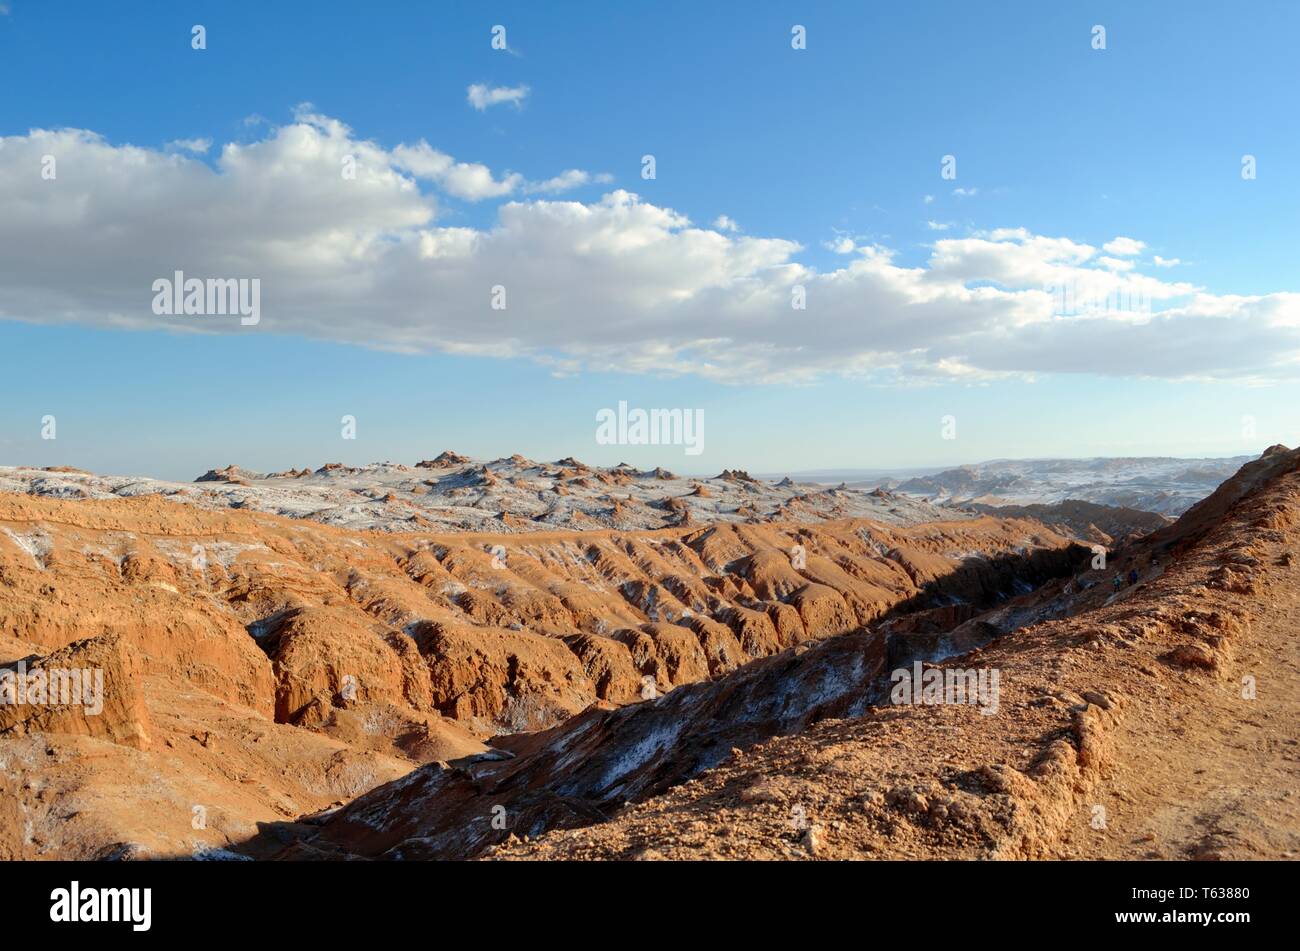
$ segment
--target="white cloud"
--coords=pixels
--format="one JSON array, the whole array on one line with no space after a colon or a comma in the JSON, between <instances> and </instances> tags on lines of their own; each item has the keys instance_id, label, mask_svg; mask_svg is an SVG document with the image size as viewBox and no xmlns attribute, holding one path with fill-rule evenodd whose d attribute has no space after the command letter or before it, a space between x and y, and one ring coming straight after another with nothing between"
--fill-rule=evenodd
<instances>
[{"instance_id":1,"label":"white cloud","mask_svg":"<svg viewBox=\"0 0 1300 951\"><path fill-rule=\"evenodd\" d=\"M948 222L941 222L930 220L926 222L926 224L928 229L934 231L945 231L951 228L952 224Z\"/></svg>"},{"instance_id":2,"label":"white cloud","mask_svg":"<svg viewBox=\"0 0 1300 951\"><path fill-rule=\"evenodd\" d=\"M823 242L823 247L837 254L846 255L853 253L856 249L855 241L850 237L845 236L841 236L834 239Z\"/></svg>"},{"instance_id":3,"label":"white cloud","mask_svg":"<svg viewBox=\"0 0 1300 951\"><path fill-rule=\"evenodd\" d=\"M92 132L38 130L0 142L0 318L101 327L300 335L384 349L531 358L564 373L600 370L699 375L723 381L804 381L835 373L889 383L1075 371L1116 376L1258 380L1294 379L1300 365L1300 293L1223 296L1114 265L1088 243L1012 228L935 241L923 263L900 265L890 249L837 235L833 246L853 256L824 272L801 263L799 243L696 227L683 215L620 190L590 202L534 199L504 203L485 227L443 226L437 199L420 181L462 196L485 197L524 190L519 177L460 162L422 142L389 150L357 138L342 122L305 112L251 144L226 144L209 164L182 153L111 144ZM179 269L195 277L260 277L262 321L255 330L223 318L166 318L151 313L152 282ZM45 153L59 157L59 179L43 181L38 173ZM508 290L507 310L490 309L491 288L499 283ZM807 309L791 310L791 287L806 288ZM355 179L339 175L344 157L356 159Z\"/></svg>"},{"instance_id":4,"label":"white cloud","mask_svg":"<svg viewBox=\"0 0 1300 951\"><path fill-rule=\"evenodd\" d=\"M414 145L399 145L391 151L391 165L419 179L434 183L452 196L473 202L513 195L521 191L530 194L555 194L593 183L608 183L613 177L605 173L595 175L580 169L568 169L551 178L536 182L526 181L521 174L509 172L498 178L494 176L490 168L483 164L456 162L451 156L432 147L422 139Z\"/></svg>"},{"instance_id":5,"label":"white cloud","mask_svg":"<svg viewBox=\"0 0 1300 951\"><path fill-rule=\"evenodd\" d=\"M928 194L924 196L923 200L925 204L929 204L933 203L935 199L933 195Z\"/></svg>"},{"instance_id":6,"label":"white cloud","mask_svg":"<svg viewBox=\"0 0 1300 951\"><path fill-rule=\"evenodd\" d=\"M1166 268L1173 267L1181 264L1181 260L1177 258L1166 259L1158 255L1153 256L1153 262L1156 266Z\"/></svg>"},{"instance_id":7,"label":"white cloud","mask_svg":"<svg viewBox=\"0 0 1300 951\"><path fill-rule=\"evenodd\" d=\"M467 100L472 107L479 111L483 111L492 106L505 103L513 104L518 108L522 106L523 100L529 95L530 89L526 84L515 87L496 87L484 84L472 84L467 89Z\"/></svg>"},{"instance_id":8,"label":"white cloud","mask_svg":"<svg viewBox=\"0 0 1300 951\"><path fill-rule=\"evenodd\" d=\"M525 192L531 194L552 194L566 191L592 183L607 183L612 181L612 176L606 173L593 175L583 170L575 169L568 169L558 175L544 181L527 183L524 188Z\"/></svg>"},{"instance_id":9,"label":"white cloud","mask_svg":"<svg viewBox=\"0 0 1300 951\"><path fill-rule=\"evenodd\" d=\"M979 193L978 187L967 188L961 187L953 188L952 195L959 197L973 197Z\"/></svg>"},{"instance_id":10,"label":"white cloud","mask_svg":"<svg viewBox=\"0 0 1300 951\"><path fill-rule=\"evenodd\" d=\"M210 138L192 138L174 140L168 143L168 148L200 154L206 153L211 149L212 141Z\"/></svg>"},{"instance_id":11,"label":"white cloud","mask_svg":"<svg viewBox=\"0 0 1300 951\"><path fill-rule=\"evenodd\" d=\"M739 227L735 221L726 215L719 215L712 224L716 230L734 233L740 231Z\"/></svg>"},{"instance_id":12,"label":"white cloud","mask_svg":"<svg viewBox=\"0 0 1300 951\"><path fill-rule=\"evenodd\" d=\"M416 178L436 183L453 196L469 201L475 201L506 196L516 191L524 181L521 175L510 173L497 180L487 166L475 163L458 163L450 156L430 146L422 139L413 146L399 145L391 152L391 162L397 168L407 172Z\"/></svg>"},{"instance_id":13,"label":"white cloud","mask_svg":"<svg viewBox=\"0 0 1300 951\"><path fill-rule=\"evenodd\" d=\"M1146 246L1144 242L1121 236L1103 245L1103 250L1112 255L1127 256L1139 255Z\"/></svg>"},{"instance_id":14,"label":"white cloud","mask_svg":"<svg viewBox=\"0 0 1300 951\"><path fill-rule=\"evenodd\" d=\"M1097 258L1097 263L1103 267L1113 271L1129 271L1134 269L1135 265L1133 261L1107 256L1102 256Z\"/></svg>"}]
</instances>

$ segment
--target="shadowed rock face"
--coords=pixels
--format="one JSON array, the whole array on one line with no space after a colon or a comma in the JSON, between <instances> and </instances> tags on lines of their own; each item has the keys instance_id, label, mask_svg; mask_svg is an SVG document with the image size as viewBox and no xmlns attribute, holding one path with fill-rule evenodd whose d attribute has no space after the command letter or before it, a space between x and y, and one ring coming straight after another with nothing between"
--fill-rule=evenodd
<instances>
[{"instance_id":1,"label":"shadowed rock face","mask_svg":"<svg viewBox=\"0 0 1300 951\"><path fill-rule=\"evenodd\" d=\"M1169 525L1173 520L1165 515L1128 508L1103 505L1090 502L1068 499L1057 504L1003 505L970 504L972 510L1001 517L1035 518L1059 533L1072 536L1087 542L1108 546L1119 545Z\"/></svg>"},{"instance_id":2,"label":"shadowed rock face","mask_svg":"<svg viewBox=\"0 0 1300 951\"><path fill-rule=\"evenodd\" d=\"M394 859L468 858L512 834L536 836L545 830L605 821L626 803L657 795L724 761L735 750L774 736L796 732L821 719L859 715L868 707L872 686L884 671L883 639L872 634L840 636L815 646L759 661L718 681L682 687L665 696L615 710L591 709L551 731L502 738L492 744L514 758L433 764L361 798L325 819L317 832L310 826L270 828L245 848L262 855L287 842L279 858L343 856Z\"/></svg>"},{"instance_id":3,"label":"shadowed rock face","mask_svg":"<svg viewBox=\"0 0 1300 951\"><path fill-rule=\"evenodd\" d=\"M592 709L549 731L497 738L491 745L511 758L427 766L414 775L370 794L309 827L272 827L244 847L255 854L291 858L344 856L392 859L468 858L512 835L536 836L547 830L604 822L626 804L660 794L721 763L736 751L773 737L798 732L823 719L862 716L879 693L883 677L898 658L888 619L880 630L841 635L780 653L711 681L680 687L666 696L612 710ZM1085 567L1091 550L1076 546L968 565L933 581L908 604L949 600L943 590L979 593L985 607L1017 583L1029 585ZM968 650L1002 633L994 623L985 623L952 642ZM1031 610L1039 603L1030 593L1000 610ZM980 614L978 603L960 606L962 619ZM941 643L935 642L906 656L933 655ZM902 603L895 608L902 622L913 616Z\"/></svg>"}]
</instances>

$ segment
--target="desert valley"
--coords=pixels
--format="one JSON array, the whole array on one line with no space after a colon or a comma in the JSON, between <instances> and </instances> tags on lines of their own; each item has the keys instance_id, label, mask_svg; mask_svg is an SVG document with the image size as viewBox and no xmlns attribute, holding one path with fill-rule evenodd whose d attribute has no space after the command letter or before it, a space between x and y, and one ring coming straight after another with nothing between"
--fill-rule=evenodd
<instances>
[{"instance_id":1,"label":"desert valley","mask_svg":"<svg viewBox=\"0 0 1300 951\"><path fill-rule=\"evenodd\" d=\"M0 703L0 856L11 859L792 858L979 857L1278 858L1300 849L1295 626L1300 617L1300 452L1276 446L1169 514L1075 499L1007 505L1007 499L934 490L944 479L857 486L756 478L734 469L709 477L513 457L484 462L447 452L416 465L324 466L266 475L226 466L183 484L70 470L0 468L0 658L8 683L54 682L58 671L102 671L101 703ZM1155 486L1164 500L1187 494L1186 480ZM1022 500L1049 491L1021 475Z\"/></svg>"}]
</instances>

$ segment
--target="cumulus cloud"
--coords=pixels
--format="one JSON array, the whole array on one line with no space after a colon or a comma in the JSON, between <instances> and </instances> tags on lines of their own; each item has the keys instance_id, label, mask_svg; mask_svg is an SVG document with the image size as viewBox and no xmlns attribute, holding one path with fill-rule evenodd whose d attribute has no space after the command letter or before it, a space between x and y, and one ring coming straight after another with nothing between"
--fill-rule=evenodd
<instances>
[{"instance_id":1,"label":"cumulus cloud","mask_svg":"<svg viewBox=\"0 0 1300 951\"><path fill-rule=\"evenodd\" d=\"M208 138L191 138L174 140L168 143L168 148L190 152L196 154L206 154L211 148L212 144L212 140Z\"/></svg>"},{"instance_id":2,"label":"cumulus cloud","mask_svg":"<svg viewBox=\"0 0 1300 951\"><path fill-rule=\"evenodd\" d=\"M594 175L583 170L575 169L570 169L562 172L558 175L542 181L527 183L524 190L528 194L553 194L571 190L591 183L605 184L612 181L612 176L606 173L602 173Z\"/></svg>"},{"instance_id":3,"label":"cumulus cloud","mask_svg":"<svg viewBox=\"0 0 1300 951\"><path fill-rule=\"evenodd\" d=\"M1159 255L1155 255L1153 258L1153 262L1156 266L1165 268L1177 266L1181 263L1180 259L1174 258L1166 259Z\"/></svg>"},{"instance_id":4,"label":"cumulus cloud","mask_svg":"<svg viewBox=\"0 0 1300 951\"><path fill-rule=\"evenodd\" d=\"M1101 256L1096 259L1098 264L1110 270L1129 271L1135 269L1135 263L1131 260L1118 258L1107 256Z\"/></svg>"},{"instance_id":5,"label":"cumulus cloud","mask_svg":"<svg viewBox=\"0 0 1300 951\"><path fill-rule=\"evenodd\" d=\"M719 215L712 224L716 230L734 233L740 230L736 222L727 215Z\"/></svg>"},{"instance_id":6,"label":"cumulus cloud","mask_svg":"<svg viewBox=\"0 0 1300 951\"><path fill-rule=\"evenodd\" d=\"M548 179L534 182L526 181L522 175L508 172L499 178L484 164L457 162L450 156L432 147L423 139L414 145L399 145L391 151L392 165L416 178L434 183L450 195L472 202L508 196L518 192L552 194L567 191L584 185L609 183L613 178L606 173L592 174L584 170L570 169Z\"/></svg>"},{"instance_id":7,"label":"cumulus cloud","mask_svg":"<svg viewBox=\"0 0 1300 951\"><path fill-rule=\"evenodd\" d=\"M1103 250L1109 254L1120 256L1132 256L1140 254L1146 246L1144 242L1132 238L1120 236L1103 245Z\"/></svg>"},{"instance_id":8,"label":"cumulus cloud","mask_svg":"<svg viewBox=\"0 0 1300 951\"><path fill-rule=\"evenodd\" d=\"M472 202L509 195L518 189L524 180L521 175L510 173L499 179L495 179L490 169L482 164L457 162L450 156L430 146L422 138L416 145L398 145L390 154L393 166L407 172L416 178L436 183L451 195Z\"/></svg>"},{"instance_id":9,"label":"cumulus cloud","mask_svg":"<svg viewBox=\"0 0 1300 951\"><path fill-rule=\"evenodd\" d=\"M467 89L467 100L472 107L479 111L484 111L492 106L507 103L512 104L519 108L531 90L526 84L515 87L497 87L484 84L472 84Z\"/></svg>"},{"instance_id":10,"label":"cumulus cloud","mask_svg":"<svg viewBox=\"0 0 1300 951\"><path fill-rule=\"evenodd\" d=\"M842 265L823 272L801 262L798 242L694 226L686 216L618 189L590 202L544 198L505 201L483 227L442 223L436 191L484 200L524 191L525 181L455 160L423 141L388 149L361 139L336 119L304 112L256 142L224 145L210 164L174 150L115 145L89 131L36 131L0 141L0 319L106 327L297 335L414 353L433 351L533 359L567 373L595 370L699 375L726 382L805 381L836 373L884 382L946 380L1051 372L1180 378L1259 380L1294 378L1300 358L1300 293L1225 296L1118 266L1087 242L1014 228L936 240L920 263L901 263L891 249L838 237L836 249L849 252ZM221 317L158 317L151 312L152 282L179 270L192 277L261 278L261 322L255 329ZM58 158L57 179L40 176L45 154ZM791 309L794 286L805 288L806 310ZM490 307L496 285L506 288L506 309ZM356 165L353 178L339 174L349 156Z\"/></svg>"}]
</instances>

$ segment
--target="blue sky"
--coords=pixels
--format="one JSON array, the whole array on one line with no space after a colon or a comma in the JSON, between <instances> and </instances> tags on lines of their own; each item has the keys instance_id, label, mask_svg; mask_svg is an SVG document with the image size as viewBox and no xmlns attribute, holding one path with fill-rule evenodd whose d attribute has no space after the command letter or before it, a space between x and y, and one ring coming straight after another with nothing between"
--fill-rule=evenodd
<instances>
[{"instance_id":1,"label":"blue sky","mask_svg":"<svg viewBox=\"0 0 1300 951\"><path fill-rule=\"evenodd\" d=\"M58 181L23 181L0 193L23 227L0 228L0 249L11 262L0 291L0 461L187 478L228 461L261 468L426 458L446 447L488 458L514 453L709 471L735 465L756 471L953 464L995 457L1239 453L1299 440L1295 300L1295 256L1300 227L1300 134L1295 97L1300 8L1292 3L976 4L576 4L136 3L126 6L7 0L0 22L0 172L19 175L18 155L59 152ZM644 209L669 209L692 224L628 224L617 207L568 248L545 208L520 215L521 238L479 264L511 288L510 265L526 253L539 272L494 346L451 275L426 294L415 263L362 265L357 277L384 294L321 293L328 315L295 285L324 232L398 244L425 228L487 235L508 203L579 203L591 209L615 189L635 193ZM1189 294L1156 297L1159 332L1111 325L1026 327L1017 296L971 337L969 315L990 319L960 288L998 287L1060 261L1024 263L1030 239L997 236L1011 228L1096 249L1085 267L1188 286L1214 298L1187 311ZM149 312L149 276L241 257L282 267L280 282L266 275L267 318L257 327L195 334ZM288 149L371 142L433 209L429 222L411 225L391 178L329 226L332 200L282 177ZM689 459L679 447L597 446L594 413L621 400L642 406L704 409L705 453ZM418 142L519 186L496 197L474 196L391 156ZM695 304L640 306L633 279L666 285L699 257L688 230L714 229L707 271L675 296ZM746 293L782 300L791 263L803 269L811 294L807 314L742 310L713 325L714 312ZM546 286L595 241L639 243L648 227L670 254L609 254L609 287L584 257L578 283ZM984 242L951 246L944 304L899 298L910 270L931 267L937 241ZM243 223L224 221L222 148L233 142L258 166L236 191ZM122 165L112 175L84 140L19 141L39 130L89 129ZM472 108L470 85L528 90L521 103ZM829 276L886 248L892 271L836 281ZM251 236L249 221L314 217L300 232ZM158 250L131 229L188 213ZM587 171L588 182L560 193L540 186L570 168ZM306 123L307 140L258 149L294 123ZM127 145L151 153L158 167L133 176ZM74 214L115 191L119 203L79 221ZM1121 235L1143 243L1133 256L1102 249ZM510 51L491 49L492 25L506 26ZM340 439L341 415L357 416L357 440ZM791 25L807 27L807 50L791 50ZM941 156L957 156L957 180L940 178ZM191 25L206 26L207 50L191 50ZM40 439L44 415L58 418L58 439ZM957 439L941 439L942 416L957 417ZM139 268L140 280L118 289L111 276ZM1106 50L1090 47L1093 24L1106 26ZM644 153L656 156L657 178L640 177ZM1244 154L1256 156L1257 179L1242 180ZM806 319L813 355L791 333ZM170 192L176 162L194 166ZM206 152L168 145L210 139ZM930 353L923 322L934 320L936 345ZM1243 310L1236 295L1267 299Z\"/></svg>"}]
</instances>

